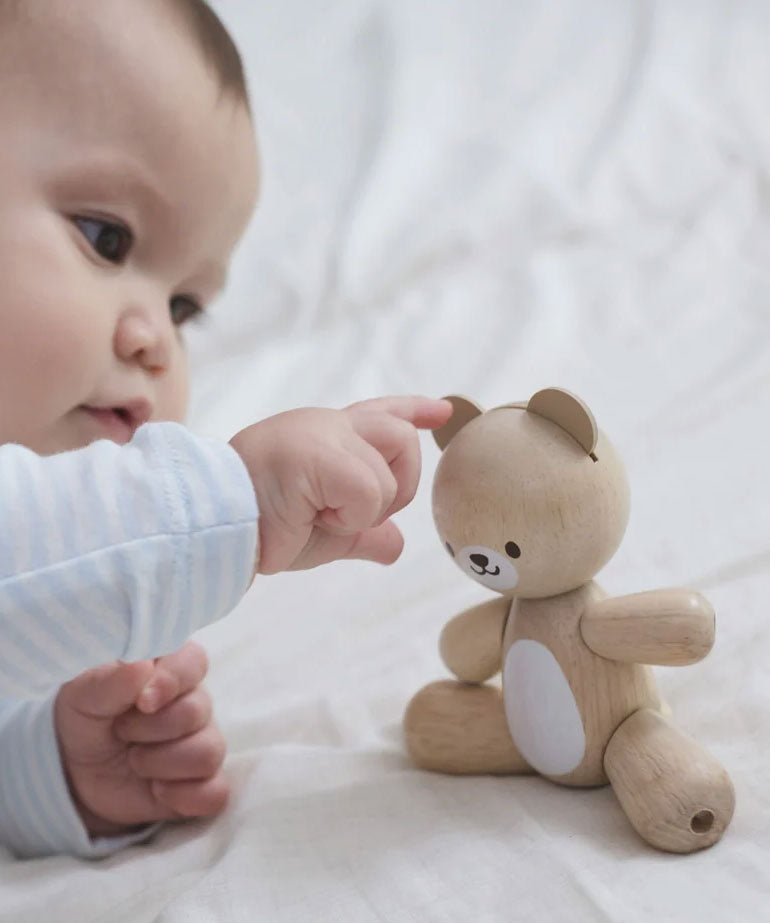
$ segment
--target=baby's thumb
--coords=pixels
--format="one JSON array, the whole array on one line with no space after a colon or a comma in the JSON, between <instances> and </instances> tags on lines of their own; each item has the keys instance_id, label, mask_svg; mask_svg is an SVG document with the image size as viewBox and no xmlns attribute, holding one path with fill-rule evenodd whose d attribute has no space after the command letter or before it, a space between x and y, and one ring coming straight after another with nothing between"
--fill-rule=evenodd
<instances>
[{"instance_id":1,"label":"baby's thumb","mask_svg":"<svg viewBox=\"0 0 770 923\"><path fill-rule=\"evenodd\" d=\"M395 562L400 555L404 545L404 540L401 532L392 520L386 520L384 523L360 533L354 545L345 556L346 558L367 560L383 564L390 564Z\"/></svg>"},{"instance_id":2,"label":"baby's thumb","mask_svg":"<svg viewBox=\"0 0 770 923\"><path fill-rule=\"evenodd\" d=\"M134 705L139 694L153 673L154 663L151 659L132 663L117 661L88 670L63 686L59 694L59 702L84 715L97 718L110 718L123 713Z\"/></svg>"}]
</instances>

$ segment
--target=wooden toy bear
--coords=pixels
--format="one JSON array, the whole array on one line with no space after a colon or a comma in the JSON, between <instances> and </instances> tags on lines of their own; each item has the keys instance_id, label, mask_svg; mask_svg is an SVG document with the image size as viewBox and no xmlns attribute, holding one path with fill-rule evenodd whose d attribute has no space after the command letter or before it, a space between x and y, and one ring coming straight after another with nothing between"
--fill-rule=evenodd
<instances>
[{"instance_id":1,"label":"wooden toy bear","mask_svg":"<svg viewBox=\"0 0 770 923\"><path fill-rule=\"evenodd\" d=\"M702 660L714 642L714 612L702 595L685 589L657 590L609 599L593 578L617 550L628 522L629 491L622 461L580 398L560 389L544 389L524 403L506 405L486 412L466 398L451 397L455 413L434 435L443 453L434 478L433 508L436 527L449 554L468 576L501 595L460 613L444 627L439 645L443 660L459 681L438 681L419 690L407 707L404 724L408 753L420 767L448 773L537 773L567 787L611 784L634 829L652 846L683 854L710 846L720 838L733 816L734 794L730 778L714 757L672 725L648 664L681 665ZM502 669L502 688L485 683Z\"/></svg>"}]
</instances>

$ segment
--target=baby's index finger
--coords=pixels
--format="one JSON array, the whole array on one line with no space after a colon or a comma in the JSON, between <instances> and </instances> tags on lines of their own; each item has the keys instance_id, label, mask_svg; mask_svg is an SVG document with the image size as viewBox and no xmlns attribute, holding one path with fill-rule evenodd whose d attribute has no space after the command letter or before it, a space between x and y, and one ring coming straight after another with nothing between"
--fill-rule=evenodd
<instances>
[{"instance_id":1,"label":"baby's index finger","mask_svg":"<svg viewBox=\"0 0 770 923\"><path fill-rule=\"evenodd\" d=\"M435 429L444 425L452 415L453 409L452 404L447 399L437 399L421 396L414 395L410 396L395 396L379 398L361 402L352 406L383 411L406 421L420 429Z\"/></svg>"}]
</instances>

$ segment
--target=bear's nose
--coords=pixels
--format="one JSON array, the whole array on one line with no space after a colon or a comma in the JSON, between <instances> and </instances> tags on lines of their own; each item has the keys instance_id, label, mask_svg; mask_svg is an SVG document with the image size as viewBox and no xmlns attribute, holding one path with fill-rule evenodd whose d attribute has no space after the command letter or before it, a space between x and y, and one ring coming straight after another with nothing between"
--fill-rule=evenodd
<instances>
[{"instance_id":1,"label":"bear's nose","mask_svg":"<svg viewBox=\"0 0 770 923\"><path fill-rule=\"evenodd\" d=\"M489 560L487 556L479 553L475 553L470 555L470 560L479 567L486 569Z\"/></svg>"}]
</instances>

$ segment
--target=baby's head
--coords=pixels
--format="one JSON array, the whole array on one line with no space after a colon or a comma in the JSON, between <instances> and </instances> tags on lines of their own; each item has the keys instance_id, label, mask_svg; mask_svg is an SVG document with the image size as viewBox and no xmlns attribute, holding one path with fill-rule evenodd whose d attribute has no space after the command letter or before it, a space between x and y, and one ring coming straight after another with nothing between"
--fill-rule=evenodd
<instances>
[{"instance_id":1,"label":"baby's head","mask_svg":"<svg viewBox=\"0 0 770 923\"><path fill-rule=\"evenodd\" d=\"M0 442L18 442L45 454L85 445L100 437L125 442L145 419L182 420L187 404L187 364L181 330L221 289L233 248L245 229L258 193L258 157L239 56L223 27L201 0L0 0L0 334Z\"/></svg>"}]
</instances>

